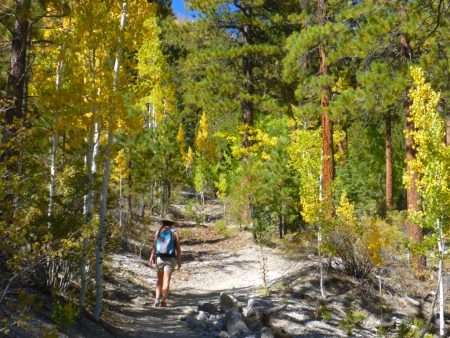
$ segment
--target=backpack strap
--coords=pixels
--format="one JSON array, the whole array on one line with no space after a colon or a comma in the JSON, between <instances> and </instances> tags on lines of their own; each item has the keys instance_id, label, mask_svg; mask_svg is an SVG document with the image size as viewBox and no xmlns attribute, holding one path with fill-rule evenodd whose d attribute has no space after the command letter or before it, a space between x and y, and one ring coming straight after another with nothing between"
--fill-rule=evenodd
<instances>
[{"instance_id":1,"label":"backpack strap","mask_svg":"<svg viewBox=\"0 0 450 338\"><path fill-rule=\"evenodd\" d=\"M153 241L153 245L156 250L156 244L159 236L162 230L163 226L160 226L160 227L156 233Z\"/></svg>"}]
</instances>

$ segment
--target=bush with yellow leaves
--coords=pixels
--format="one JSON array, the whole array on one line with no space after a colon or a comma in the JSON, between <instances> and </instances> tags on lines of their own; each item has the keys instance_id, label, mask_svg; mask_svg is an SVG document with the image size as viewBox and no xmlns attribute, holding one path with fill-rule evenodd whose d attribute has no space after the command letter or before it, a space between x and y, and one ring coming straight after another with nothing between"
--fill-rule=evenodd
<instances>
[{"instance_id":1,"label":"bush with yellow leaves","mask_svg":"<svg viewBox=\"0 0 450 338\"><path fill-rule=\"evenodd\" d=\"M376 217L372 217L359 219L356 215L354 209L354 205L348 201L346 194L341 195L340 205L336 208L336 217L328 222L324 228L324 249L331 257L336 266L340 268L347 274L359 279L367 278L374 268L382 266L389 252L392 252L399 243L402 243L402 234L399 228L395 225L388 224L386 221Z\"/></svg>"}]
</instances>

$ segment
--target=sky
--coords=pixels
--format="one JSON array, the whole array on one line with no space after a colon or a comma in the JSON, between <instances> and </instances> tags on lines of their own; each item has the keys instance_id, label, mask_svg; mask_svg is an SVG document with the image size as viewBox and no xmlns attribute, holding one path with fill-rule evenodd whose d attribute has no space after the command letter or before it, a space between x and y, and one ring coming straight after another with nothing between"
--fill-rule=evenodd
<instances>
[{"instance_id":1,"label":"sky","mask_svg":"<svg viewBox=\"0 0 450 338\"><path fill-rule=\"evenodd\" d=\"M187 18L192 19L195 15L196 11L189 10L189 11L186 10L184 1L182 0L172 0L172 6L173 10L176 15L177 16L181 18Z\"/></svg>"}]
</instances>

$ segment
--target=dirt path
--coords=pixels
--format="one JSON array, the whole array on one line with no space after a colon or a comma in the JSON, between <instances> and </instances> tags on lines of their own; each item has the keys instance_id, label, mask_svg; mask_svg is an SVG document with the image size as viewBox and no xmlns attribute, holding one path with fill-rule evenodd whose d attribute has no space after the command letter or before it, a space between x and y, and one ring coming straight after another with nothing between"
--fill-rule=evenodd
<instances>
[{"instance_id":1,"label":"dirt path","mask_svg":"<svg viewBox=\"0 0 450 338\"><path fill-rule=\"evenodd\" d=\"M385 313L383 321L397 323L417 315L417 309L400 296L385 291L382 299L378 297L378 291L345 275L334 272L327 275L325 282L328 295L325 308L328 313L326 320L323 313L324 304L321 300L319 284L318 263L304 258L293 260L284 257L281 253L267 247L263 249L254 242L249 232L237 230L230 239L216 233L212 228L207 226L202 227L184 224L178 228L182 239L183 263L182 270L174 273L168 308L153 308L153 303L156 272L145 265L145 261L136 254L125 252L112 256L106 280L103 320L105 334L97 335L97 338L115 337L150 337L155 338L176 337L183 338L206 337L228 337L225 332L220 333L199 329L195 332L188 327L185 317L195 313L200 302L218 303L220 293L225 292L234 296L241 302L246 303L251 296L259 296L264 289L263 271L265 271L266 284L271 287L270 301L276 304L287 304L287 308L271 319L270 325L290 332L292 337L344 337L348 335L340 324L353 310L364 314L364 319L356 326L351 323L354 337L376 337L380 319L380 308L388 306L391 312Z\"/></svg>"},{"instance_id":2,"label":"dirt path","mask_svg":"<svg viewBox=\"0 0 450 338\"><path fill-rule=\"evenodd\" d=\"M210 227L188 227L181 228L184 263L181 271L174 273L170 299L168 308L153 308L153 290L156 282L154 270L144 266L145 261L131 253L113 254L110 277L106 287L106 303L108 310L103 317L110 324L114 335L125 337L198 337L198 333L191 332L180 318L196 309L198 303L203 301L216 302L222 290L242 299L246 299L261 290L263 283L263 263L266 271L266 281L270 283L301 268L302 264L283 258L271 249L264 248L262 254L260 247L254 243L249 232L238 232L230 239L217 234Z\"/></svg>"}]
</instances>

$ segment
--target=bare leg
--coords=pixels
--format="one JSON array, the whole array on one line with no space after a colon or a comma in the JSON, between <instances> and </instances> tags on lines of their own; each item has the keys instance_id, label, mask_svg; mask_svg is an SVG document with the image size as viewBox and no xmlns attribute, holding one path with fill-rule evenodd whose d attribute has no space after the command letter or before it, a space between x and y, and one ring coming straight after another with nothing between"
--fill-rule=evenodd
<instances>
[{"instance_id":1,"label":"bare leg","mask_svg":"<svg viewBox=\"0 0 450 338\"><path fill-rule=\"evenodd\" d=\"M169 288L172 272L164 271L162 287L162 302L166 302L167 298L168 300L169 292Z\"/></svg>"},{"instance_id":2,"label":"bare leg","mask_svg":"<svg viewBox=\"0 0 450 338\"><path fill-rule=\"evenodd\" d=\"M164 271L157 271L157 281L155 291L155 298L156 300L160 300L161 299L163 282L164 276Z\"/></svg>"}]
</instances>

